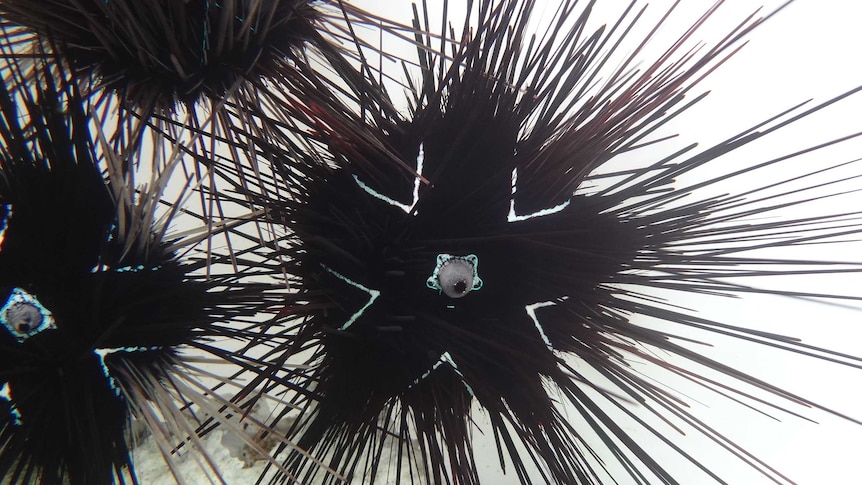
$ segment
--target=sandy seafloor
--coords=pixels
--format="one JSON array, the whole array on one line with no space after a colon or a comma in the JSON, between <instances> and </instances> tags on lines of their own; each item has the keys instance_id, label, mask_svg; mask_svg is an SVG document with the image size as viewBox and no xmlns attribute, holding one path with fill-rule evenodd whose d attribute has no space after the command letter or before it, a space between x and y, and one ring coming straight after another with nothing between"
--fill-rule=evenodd
<instances>
[{"instance_id":1,"label":"sandy seafloor","mask_svg":"<svg viewBox=\"0 0 862 485\"><path fill-rule=\"evenodd\" d=\"M223 431L217 429L202 439L208 454L218 465L223 479L228 484L253 484L265 468L265 461L258 461L253 467L246 467L242 460L238 458L231 457L229 451L221 442ZM171 484L176 481L158 449L153 437L147 437L133 452L133 458L139 478L142 484ZM174 460L182 474L182 478L191 484L205 484L212 483L195 460L200 457L200 453L187 453Z\"/></svg>"},{"instance_id":2,"label":"sandy seafloor","mask_svg":"<svg viewBox=\"0 0 862 485\"><path fill-rule=\"evenodd\" d=\"M187 452L173 457L173 462L181 475L179 480L175 478L158 449L153 436L148 436L139 443L132 453L139 481L144 485L168 485L176 483L184 483L190 485L201 485L221 482L210 472L203 472L210 469L197 462L202 459L203 453L196 452ZM253 465L249 466L239 457L231 456L231 450L223 443L223 436L231 431L216 429L201 439L207 455L218 466L222 481L229 485L255 484L265 470L267 462L262 459L255 460ZM376 483L395 483L394 469L384 468L378 472ZM401 483L413 483L406 469L402 474ZM328 474L320 472L317 476L316 480L308 485L321 482ZM271 469L263 483L269 483L268 478L273 474ZM362 483L359 479L350 483Z\"/></svg>"}]
</instances>

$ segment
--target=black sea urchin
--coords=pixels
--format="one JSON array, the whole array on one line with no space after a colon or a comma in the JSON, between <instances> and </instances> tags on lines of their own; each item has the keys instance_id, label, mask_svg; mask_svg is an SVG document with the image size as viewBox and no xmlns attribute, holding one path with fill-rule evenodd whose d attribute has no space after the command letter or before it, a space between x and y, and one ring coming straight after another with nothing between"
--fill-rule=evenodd
<instances>
[{"instance_id":1,"label":"black sea urchin","mask_svg":"<svg viewBox=\"0 0 862 485\"><path fill-rule=\"evenodd\" d=\"M133 1L121 0L52 1L38 3L26 1L4 0L0 5L0 14L6 21L35 33L42 44L51 46L70 66L79 77L90 78L99 88L116 93L143 112L172 111L179 105L192 106L202 98L218 101L240 89L253 92L261 81L302 75L301 71L309 66L307 59L309 47L339 70L349 77L349 63L336 42L343 33L331 23L349 14L329 1L289 0L230 0L222 1L202 0L182 1L160 0Z\"/></svg>"},{"instance_id":2,"label":"black sea urchin","mask_svg":"<svg viewBox=\"0 0 862 485\"><path fill-rule=\"evenodd\" d=\"M307 383L311 403L294 427L299 445L349 477L374 481L379 468L393 466L397 482L478 483L481 477L473 451L474 403L486 414L502 467L511 467L519 482L576 483L678 483L664 463L629 428L646 431L655 447L677 454L718 482L722 474L673 441L680 428L699 433L779 484L789 480L686 409L681 399L631 366L642 361L758 410L815 403L738 370L685 344L690 329L856 366L860 361L783 336L709 320L651 293L666 290L680 300L687 294L731 295L765 291L745 283L760 277L818 272L859 271L858 264L760 256L758 249L829 243L861 230L856 211L830 210L811 218L780 212L819 200L792 189L794 183L831 172L842 163L826 163L799 177L780 174L764 186L701 197L701 190L857 136L827 138L822 144L692 182L689 176L707 165L860 90L810 108L787 111L702 150L684 146L657 157L646 148L660 141L661 128L703 99L685 96L703 77L727 59L761 20L748 17L715 46L698 48L689 38L714 14L719 2L654 61L637 70L633 66L646 41L629 57L614 51L643 13L631 5L614 24L592 32L586 28L595 2L562 2L547 33L535 39L526 33L534 1L478 1L467 14L475 28L430 35L427 20L415 19L421 79L408 81L410 115L363 127L343 126L322 116L313 139L322 146L319 163L278 164L292 156L273 146L257 145L285 179L284 200L257 199L288 232L280 242L288 259L284 266L299 290L287 309L299 322L284 352L315 348L308 372L285 371L285 375ZM318 472L294 451L284 465L305 484ZM817 291L770 292L816 298L852 298ZM613 161L651 153L632 168L615 168ZM411 167L410 174L385 160L395 157ZM776 221L751 221L761 215L778 217ZM660 321L660 327L638 321L640 317ZM827 185L853 178L833 175Z\"/></svg>"},{"instance_id":3,"label":"black sea urchin","mask_svg":"<svg viewBox=\"0 0 862 485\"><path fill-rule=\"evenodd\" d=\"M180 217L179 207L169 205L161 198L168 172L181 162L177 153L163 165L153 163L149 187L136 187L132 173L139 165L114 152L90 117L89 104L56 68L37 63L37 76L22 77L20 66L14 62L4 65L7 82L0 91L0 217L3 223L0 239L0 443L0 471L5 483L59 483L88 484L137 482L129 452L132 441L131 419L135 418L151 431L166 459L176 451L177 444L188 439L195 441L206 416L225 421L221 414L240 411L200 382L196 367L204 359L183 355L195 347L211 355L209 360L230 362L241 372L254 369L254 362L221 347L212 347L213 341L235 341L240 345L256 336L254 317L274 301L265 269L255 270L235 255L194 254L195 243L243 223L243 217L220 227L178 232L168 227ZM218 476L217 467L204 456L204 467ZM225 262L226 272L211 269ZM256 283L243 279L254 272Z\"/></svg>"}]
</instances>

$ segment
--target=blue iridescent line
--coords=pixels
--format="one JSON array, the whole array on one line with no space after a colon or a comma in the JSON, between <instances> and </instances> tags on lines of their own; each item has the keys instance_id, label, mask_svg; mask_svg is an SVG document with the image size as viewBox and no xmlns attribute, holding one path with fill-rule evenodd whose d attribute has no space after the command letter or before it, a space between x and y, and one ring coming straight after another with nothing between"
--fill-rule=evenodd
<instances>
[{"instance_id":1,"label":"blue iridescent line","mask_svg":"<svg viewBox=\"0 0 862 485\"><path fill-rule=\"evenodd\" d=\"M239 21L244 23L245 21L245 19L241 17L237 16L235 16L235 19ZM214 2L216 7L221 8L223 7L217 2ZM250 29L253 33L255 29L254 28L250 28Z\"/></svg>"},{"instance_id":2,"label":"blue iridescent line","mask_svg":"<svg viewBox=\"0 0 862 485\"><path fill-rule=\"evenodd\" d=\"M113 270L110 266L100 263L90 269L91 273L104 272L112 271L117 273L128 272L138 272L143 271L146 267L140 264L135 266L129 265L118 268ZM156 271L162 268L161 264L148 269L151 271Z\"/></svg>"},{"instance_id":3,"label":"blue iridescent line","mask_svg":"<svg viewBox=\"0 0 862 485\"><path fill-rule=\"evenodd\" d=\"M205 12L204 19L205 17L202 45L202 54L200 62L202 66L205 65L204 59L206 58L206 54L208 49L209 29L207 26L209 22L209 16L210 2L206 1ZM235 19L244 24L245 19L239 16L235 16ZM218 2L213 2L217 8L222 8ZM257 30L253 27L249 27L250 32L254 32Z\"/></svg>"},{"instance_id":4,"label":"blue iridescent line","mask_svg":"<svg viewBox=\"0 0 862 485\"><path fill-rule=\"evenodd\" d=\"M526 312L534 324L546 346L551 350L554 350L550 340L546 334L535 313L535 309L557 305L553 302L548 301L546 302L540 302L525 306Z\"/></svg>"},{"instance_id":5,"label":"blue iridescent line","mask_svg":"<svg viewBox=\"0 0 862 485\"><path fill-rule=\"evenodd\" d=\"M202 54L200 62L202 66L205 64L206 53L208 48L209 28L208 30L209 13L210 3L208 0L205 5L204 26L203 36L202 41Z\"/></svg>"}]
</instances>

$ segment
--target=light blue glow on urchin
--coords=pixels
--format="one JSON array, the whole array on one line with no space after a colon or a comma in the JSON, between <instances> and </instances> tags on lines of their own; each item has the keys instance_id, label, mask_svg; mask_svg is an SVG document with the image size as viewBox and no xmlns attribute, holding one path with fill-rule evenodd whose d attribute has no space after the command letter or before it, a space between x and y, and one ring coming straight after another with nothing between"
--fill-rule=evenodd
<instances>
[{"instance_id":1,"label":"light blue glow on urchin","mask_svg":"<svg viewBox=\"0 0 862 485\"><path fill-rule=\"evenodd\" d=\"M130 266L126 266L116 269L115 272L136 272L140 271L144 269L144 265L138 265L134 266L128 265Z\"/></svg>"},{"instance_id":2,"label":"light blue glow on urchin","mask_svg":"<svg viewBox=\"0 0 862 485\"><path fill-rule=\"evenodd\" d=\"M140 264L138 265L129 265L121 267L114 269L106 264L100 263L91 268L91 273L103 272L107 272L112 271L116 273L131 272L139 272L144 270L145 266ZM162 268L161 264L150 268L150 271L156 271Z\"/></svg>"},{"instance_id":3,"label":"light blue glow on urchin","mask_svg":"<svg viewBox=\"0 0 862 485\"><path fill-rule=\"evenodd\" d=\"M36 297L20 288L13 288L5 303L0 310L0 321L11 334L15 336L19 343L43 331L56 328L53 315L40 303Z\"/></svg>"}]
</instances>

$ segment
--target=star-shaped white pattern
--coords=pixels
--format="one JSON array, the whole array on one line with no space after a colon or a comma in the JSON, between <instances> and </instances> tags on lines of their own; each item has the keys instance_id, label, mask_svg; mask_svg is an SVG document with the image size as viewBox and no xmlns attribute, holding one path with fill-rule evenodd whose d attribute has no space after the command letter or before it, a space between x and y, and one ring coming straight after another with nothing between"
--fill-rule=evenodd
<instances>
[{"instance_id":1,"label":"star-shaped white pattern","mask_svg":"<svg viewBox=\"0 0 862 485\"><path fill-rule=\"evenodd\" d=\"M400 202L373 189L363 182L355 174L353 177L359 187L373 197L402 210L408 214L412 212L419 200L419 190L425 157L424 143L420 143L416 164L417 175L414 179L413 198L410 204ZM518 215L515 209L515 196L517 192L518 170L514 168L511 175L511 195L507 222L512 223L522 222L533 218L549 216L563 211L569 206L571 199L555 206L524 215ZM323 265L325 270L350 285L365 292L369 295L368 301L345 322L339 329L346 330L374 303L381 294L380 290L369 288ZM470 394L475 395L449 352L445 350L438 360L430 369L414 380L410 387L415 386L442 365L446 364L459 376ZM552 301L541 301L526 306L525 311L534 324L539 335L549 350L553 352L555 349L536 315L536 309L557 305ZM451 258L475 258L474 271L478 261L475 255L463 256L457 256L442 254L437 257L437 264L433 273L426 283L429 288L441 290L438 273L442 265ZM473 285L468 291L481 288L483 284L476 271L474 273ZM448 305L450 309L455 305ZM566 300L565 296L560 299Z\"/></svg>"}]
</instances>

